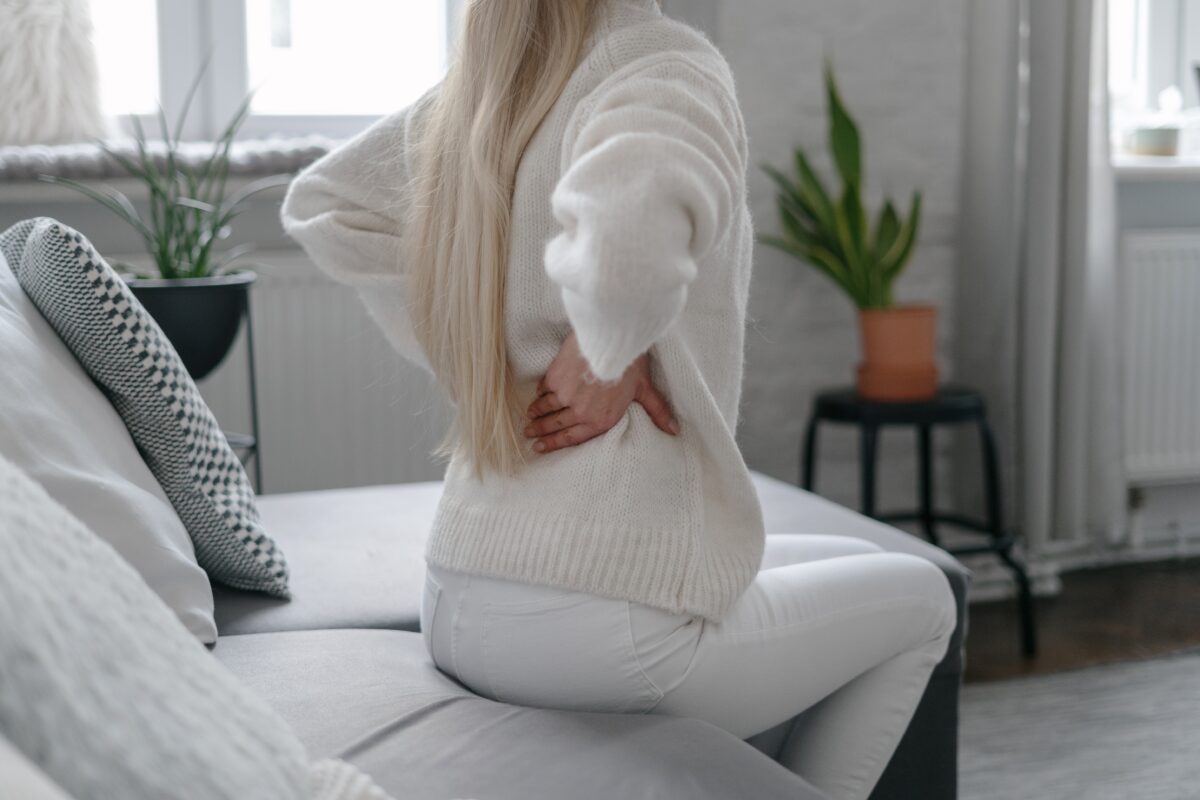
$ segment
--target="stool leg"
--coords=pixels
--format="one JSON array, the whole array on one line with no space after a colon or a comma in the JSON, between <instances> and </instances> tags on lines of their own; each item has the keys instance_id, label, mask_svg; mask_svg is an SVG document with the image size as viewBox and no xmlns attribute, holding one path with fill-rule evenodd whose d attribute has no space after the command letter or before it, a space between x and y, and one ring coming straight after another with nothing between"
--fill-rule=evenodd
<instances>
[{"instance_id":1,"label":"stool leg","mask_svg":"<svg viewBox=\"0 0 1200 800\"><path fill-rule=\"evenodd\" d=\"M997 553L1013 573L1017 585L1023 654L1027 657L1036 656L1037 644L1034 604L1030 582L1025 566L1013 556L1011 551L1012 543L1006 539L998 460L994 438L986 419L980 419L979 426L984 463L988 520L994 542L1004 543Z\"/></svg>"},{"instance_id":2,"label":"stool leg","mask_svg":"<svg viewBox=\"0 0 1200 800\"><path fill-rule=\"evenodd\" d=\"M878 429L876 425L869 423L862 423L860 437L860 459L861 479L860 483L861 499L861 511L865 516L874 517L876 512L875 507L875 484Z\"/></svg>"},{"instance_id":3,"label":"stool leg","mask_svg":"<svg viewBox=\"0 0 1200 800\"><path fill-rule=\"evenodd\" d=\"M936 546L940 546L935 523L934 504L934 485L932 447L932 427L927 424L918 425L919 490L920 494L920 519L923 531L928 540Z\"/></svg>"},{"instance_id":4,"label":"stool leg","mask_svg":"<svg viewBox=\"0 0 1200 800\"><path fill-rule=\"evenodd\" d=\"M802 488L808 491L813 491L815 483L815 462L816 456L819 419L815 416L808 421L802 453L801 474L801 482Z\"/></svg>"}]
</instances>

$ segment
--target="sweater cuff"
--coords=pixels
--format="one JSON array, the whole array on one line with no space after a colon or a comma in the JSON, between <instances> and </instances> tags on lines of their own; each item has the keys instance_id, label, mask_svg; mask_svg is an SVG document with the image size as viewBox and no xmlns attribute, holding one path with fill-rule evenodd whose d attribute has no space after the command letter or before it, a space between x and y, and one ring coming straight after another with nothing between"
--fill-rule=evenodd
<instances>
[{"instance_id":1,"label":"sweater cuff","mask_svg":"<svg viewBox=\"0 0 1200 800\"><path fill-rule=\"evenodd\" d=\"M648 308L636 309L623 307L619 301L606 303L564 287L562 293L564 304L581 352L594 376L601 381L610 382L618 380L635 360L652 346L682 311L686 300L686 287L680 286L664 297L655 298L653 314Z\"/></svg>"}]
</instances>

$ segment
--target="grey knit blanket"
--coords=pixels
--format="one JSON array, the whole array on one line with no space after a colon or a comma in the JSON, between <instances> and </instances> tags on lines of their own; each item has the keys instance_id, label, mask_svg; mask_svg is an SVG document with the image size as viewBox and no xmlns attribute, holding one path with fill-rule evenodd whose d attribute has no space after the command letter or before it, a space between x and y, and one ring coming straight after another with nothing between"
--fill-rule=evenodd
<instances>
[{"instance_id":1,"label":"grey knit blanket","mask_svg":"<svg viewBox=\"0 0 1200 800\"><path fill-rule=\"evenodd\" d=\"M76 179L105 179L129 177L121 165L94 143L85 144L0 146L0 183L35 180L43 174ZM299 138L274 138L237 141L231 150L230 173L238 175L260 175L297 172L331 150L340 141L324 136L313 135ZM212 156L212 142L183 142L179 148L182 161L197 168ZM132 138L108 143L116 152L132 157L136 157L136 146ZM161 142L150 142L149 151L161 166L165 157L165 145Z\"/></svg>"}]
</instances>

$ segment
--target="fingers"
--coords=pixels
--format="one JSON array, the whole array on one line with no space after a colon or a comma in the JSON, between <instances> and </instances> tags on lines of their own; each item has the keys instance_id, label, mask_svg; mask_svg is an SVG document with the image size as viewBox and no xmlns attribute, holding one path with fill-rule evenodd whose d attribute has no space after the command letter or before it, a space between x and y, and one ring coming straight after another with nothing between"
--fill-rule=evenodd
<instances>
[{"instance_id":1,"label":"fingers","mask_svg":"<svg viewBox=\"0 0 1200 800\"><path fill-rule=\"evenodd\" d=\"M534 438L548 435L580 423L580 421L572 408L568 407L561 410L547 414L536 419L525 427L524 432L526 437Z\"/></svg>"},{"instance_id":2,"label":"fingers","mask_svg":"<svg viewBox=\"0 0 1200 800\"><path fill-rule=\"evenodd\" d=\"M557 450L578 445L597 436L601 431L588 425L578 424L537 439L532 448L539 453L547 453Z\"/></svg>"},{"instance_id":3,"label":"fingers","mask_svg":"<svg viewBox=\"0 0 1200 800\"><path fill-rule=\"evenodd\" d=\"M678 423L675 419L665 398L654 386L646 383L644 388L635 395L635 401L641 404L657 427L672 435L678 435L679 431Z\"/></svg>"},{"instance_id":4,"label":"fingers","mask_svg":"<svg viewBox=\"0 0 1200 800\"><path fill-rule=\"evenodd\" d=\"M550 413L561 410L564 406L560 401L556 393L551 391L539 396L535 401L531 403L528 409L527 414L530 419L536 419Z\"/></svg>"}]
</instances>

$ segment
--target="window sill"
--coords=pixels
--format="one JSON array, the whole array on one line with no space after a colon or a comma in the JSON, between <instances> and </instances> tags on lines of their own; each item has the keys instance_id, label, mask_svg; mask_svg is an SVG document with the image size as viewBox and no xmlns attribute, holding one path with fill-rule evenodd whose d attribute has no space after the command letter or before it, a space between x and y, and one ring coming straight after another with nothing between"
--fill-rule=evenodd
<instances>
[{"instance_id":1,"label":"window sill","mask_svg":"<svg viewBox=\"0 0 1200 800\"><path fill-rule=\"evenodd\" d=\"M1113 171L1119 181L1191 181L1200 180L1200 155L1178 156L1139 156L1124 154L1114 154L1112 158Z\"/></svg>"},{"instance_id":2,"label":"window sill","mask_svg":"<svg viewBox=\"0 0 1200 800\"><path fill-rule=\"evenodd\" d=\"M39 175L45 174L85 181L108 180L131 181L129 174L114 160L93 143L38 146L0 146L0 192L6 187L30 191L29 183L37 181ZM257 139L235 142L230 155L230 176L248 177L297 172L334 148L340 141L325 136L314 135L305 137ZM212 153L213 144L209 142L186 142L180 145L181 158L190 165L197 166L205 162ZM133 140L122 140L112 143L118 152L132 156L136 153ZM162 142L151 143L151 153L161 158Z\"/></svg>"}]
</instances>

